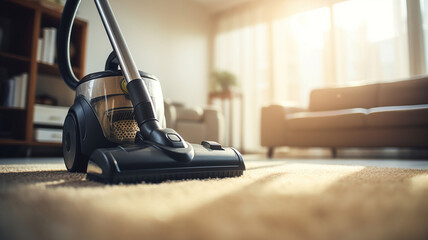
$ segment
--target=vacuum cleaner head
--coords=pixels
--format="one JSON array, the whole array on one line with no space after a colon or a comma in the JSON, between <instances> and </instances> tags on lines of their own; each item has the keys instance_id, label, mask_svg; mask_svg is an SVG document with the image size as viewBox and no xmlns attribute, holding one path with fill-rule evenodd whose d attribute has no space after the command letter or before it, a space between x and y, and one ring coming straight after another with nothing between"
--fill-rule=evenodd
<instances>
[{"instance_id":1,"label":"vacuum cleaner head","mask_svg":"<svg viewBox=\"0 0 428 240\"><path fill-rule=\"evenodd\" d=\"M105 71L90 74L79 81L74 75L69 58L69 45L72 26L80 0L68 0L64 8L58 32L57 44L58 48L58 63L61 75L68 86L76 91L76 98L68 113L64 123L63 134L63 149L65 165L70 172L87 172L87 179L111 183L124 182L158 182L167 180L233 177L242 175L245 168L242 156L235 148L224 148L216 142L204 141L200 144L191 144L185 141L177 132L172 129L165 128L163 97L159 82L153 75L138 71L124 40L109 4L107 0L95 0L97 7L114 50L107 59Z\"/></svg>"},{"instance_id":2,"label":"vacuum cleaner head","mask_svg":"<svg viewBox=\"0 0 428 240\"><path fill-rule=\"evenodd\" d=\"M91 156L88 164L87 175L88 179L110 183L125 182L159 182L167 180L192 179L214 178L233 177L242 175L245 167L242 157L234 148L211 149L209 145L204 146L195 144L191 144L195 151L195 156L190 162L181 162L175 160L155 147L147 145L146 146L134 145L123 147L119 147L104 149L97 149Z\"/></svg>"}]
</instances>

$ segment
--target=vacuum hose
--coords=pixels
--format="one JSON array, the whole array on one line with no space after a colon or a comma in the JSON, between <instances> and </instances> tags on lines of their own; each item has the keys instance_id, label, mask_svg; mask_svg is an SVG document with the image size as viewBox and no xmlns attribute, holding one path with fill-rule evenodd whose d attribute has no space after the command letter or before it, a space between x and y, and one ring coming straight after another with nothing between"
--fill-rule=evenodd
<instances>
[{"instance_id":1,"label":"vacuum hose","mask_svg":"<svg viewBox=\"0 0 428 240\"><path fill-rule=\"evenodd\" d=\"M57 56L58 64L61 76L65 82L70 88L74 90L77 88L79 80L77 78L74 74L71 64L69 51L70 45L70 40L72 27L78 7L80 4L81 0L68 0L65 4L61 19L58 30L57 39Z\"/></svg>"}]
</instances>

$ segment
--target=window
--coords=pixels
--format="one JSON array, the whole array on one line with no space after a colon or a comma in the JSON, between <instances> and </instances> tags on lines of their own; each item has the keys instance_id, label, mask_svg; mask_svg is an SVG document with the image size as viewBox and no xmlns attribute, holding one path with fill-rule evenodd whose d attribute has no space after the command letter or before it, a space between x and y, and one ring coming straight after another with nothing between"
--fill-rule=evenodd
<instances>
[{"instance_id":1,"label":"window","mask_svg":"<svg viewBox=\"0 0 428 240\"><path fill-rule=\"evenodd\" d=\"M424 47L425 65L425 70L428 71L428 0L421 0L420 3L421 13L422 17L423 39L424 37Z\"/></svg>"},{"instance_id":2,"label":"window","mask_svg":"<svg viewBox=\"0 0 428 240\"><path fill-rule=\"evenodd\" d=\"M309 93L312 88L322 86L327 82L330 76L329 70L331 66L331 61L329 40L330 36L330 12L329 8L325 7L290 16L286 18L275 20L273 23L273 65L275 93L275 100L280 102L289 101L297 102L303 105L307 105Z\"/></svg>"},{"instance_id":3,"label":"window","mask_svg":"<svg viewBox=\"0 0 428 240\"><path fill-rule=\"evenodd\" d=\"M340 83L359 81L371 81L392 80L407 77L409 76L409 63L407 33L406 4L404 0L352 0L343 2L333 5L334 31L335 67L336 81Z\"/></svg>"},{"instance_id":4,"label":"window","mask_svg":"<svg viewBox=\"0 0 428 240\"><path fill-rule=\"evenodd\" d=\"M259 142L260 110L263 105L279 102L294 102L303 107L308 106L310 90L331 85L346 85L373 82L399 80L414 74L412 69L414 57L410 56L409 43L409 32L413 38L413 29L408 27L410 20L414 21L415 17L407 15L409 3L405 0L350 0L346 1L328 0L326 1L284 1L280 4L276 3L268 4L262 2L218 16L214 47L214 69L232 71L240 81L240 87L244 97L244 115L239 119L247 119L236 124L244 124L245 149L256 149ZM419 3L421 11L425 50L424 57L426 66L425 73L428 68L428 0L418 0L410 4ZM309 6L308 2L318 5ZM415 37L420 40L420 36Z\"/></svg>"},{"instance_id":5,"label":"window","mask_svg":"<svg viewBox=\"0 0 428 240\"><path fill-rule=\"evenodd\" d=\"M217 28L218 33L214 39L215 57L214 61L215 69L220 70L226 70L231 72L237 76L238 84L244 98L242 107L244 108L244 116L233 116L234 121L233 126L229 126L226 121L226 132L233 131L233 143L228 139L225 144L239 147L240 139L236 136L240 136L240 125L244 123L244 135L246 148L255 149L259 144L259 131L254 131L252 127L260 125L260 110L263 104L270 102L270 79L269 70L270 68L268 46L269 48L268 33L268 25L265 20L264 9L255 9L257 10L245 12L231 17L221 19L218 23ZM227 109L232 104L241 104L236 102L226 104ZM228 120L229 111L225 110L224 113ZM251 137L246 136L251 134Z\"/></svg>"}]
</instances>

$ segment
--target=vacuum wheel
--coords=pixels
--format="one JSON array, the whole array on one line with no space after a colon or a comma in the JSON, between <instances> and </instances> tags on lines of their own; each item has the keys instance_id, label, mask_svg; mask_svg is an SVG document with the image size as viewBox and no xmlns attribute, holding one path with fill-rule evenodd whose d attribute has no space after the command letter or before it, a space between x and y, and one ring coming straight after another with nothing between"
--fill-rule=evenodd
<instances>
[{"instance_id":1,"label":"vacuum wheel","mask_svg":"<svg viewBox=\"0 0 428 240\"><path fill-rule=\"evenodd\" d=\"M87 171L88 157L87 157L81 153L80 136L79 129L77 125L76 117L71 113L69 113L66 118L64 123L63 132L62 143L64 159L65 164L69 172L80 172L84 173Z\"/></svg>"}]
</instances>

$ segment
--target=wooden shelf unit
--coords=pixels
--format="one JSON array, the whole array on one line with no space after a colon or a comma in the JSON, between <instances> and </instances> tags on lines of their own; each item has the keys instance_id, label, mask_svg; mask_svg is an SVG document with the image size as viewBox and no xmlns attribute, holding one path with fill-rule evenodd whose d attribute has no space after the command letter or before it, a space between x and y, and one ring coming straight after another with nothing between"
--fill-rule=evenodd
<instances>
[{"instance_id":1,"label":"wooden shelf unit","mask_svg":"<svg viewBox=\"0 0 428 240\"><path fill-rule=\"evenodd\" d=\"M37 62L37 52L38 40L41 35L42 29L46 27L53 27L58 28L61 16L61 11L46 7L34 2L22 0L2 0L0 3L0 17L9 24L8 35L9 40L6 49L0 47L0 68L5 69L7 73L5 79L0 79L0 81L5 81L14 76L25 72L28 73L28 80L26 104L24 109L20 108L14 108L2 106L0 101L0 147L5 146L51 146L60 147L61 143L54 143L38 142L33 139L34 125L33 120L37 81L38 74L44 74L59 78L59 70L57 64L48 64ZM84 74L87 32L87 22L76 18L73 26L71 40L74 49L74 53L71 61L75 74L78 78L82 78ZM0 99L4 96L0 90Z\"/></svg>"}]
</instances>

